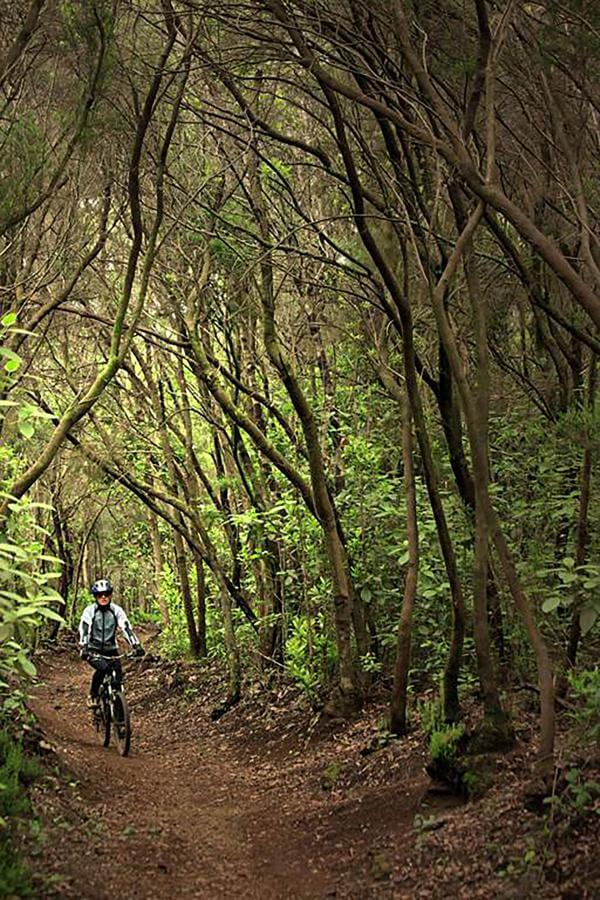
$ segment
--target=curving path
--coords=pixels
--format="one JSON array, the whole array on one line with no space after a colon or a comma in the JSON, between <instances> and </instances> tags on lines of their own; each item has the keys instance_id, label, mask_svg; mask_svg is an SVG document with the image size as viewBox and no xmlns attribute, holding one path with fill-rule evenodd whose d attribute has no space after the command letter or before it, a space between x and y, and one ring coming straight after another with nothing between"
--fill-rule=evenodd
<instances>
[{"instance_id":1,"label":"curving path","mask_svg":"<svg viewBox=\"0 0 600 900\"><path fill-rule=\"evenodd\" d=\"M70 650L47 658L42 669L43 681L30 704L72 784L56 779L56 795L44 789L39 800L44 812L47 841L39 867L52 877L44 889L45 896L89 900L153 900L157 898L255 898L259 900L332 897L411 896L378 881L378 872L373 873L373 854L390 829L408 834L425 779L419 773L391 813L382 790L333 801L308 769L300 742L273 760L259 746L242 746L236 736L210 722L206 708L192 704L163 704L164 688L152 680L152 671L130 675L127 683L134 726L131 756L125 759L97 744L84 703L90 671Z\"/></svg>"}]
</instances>

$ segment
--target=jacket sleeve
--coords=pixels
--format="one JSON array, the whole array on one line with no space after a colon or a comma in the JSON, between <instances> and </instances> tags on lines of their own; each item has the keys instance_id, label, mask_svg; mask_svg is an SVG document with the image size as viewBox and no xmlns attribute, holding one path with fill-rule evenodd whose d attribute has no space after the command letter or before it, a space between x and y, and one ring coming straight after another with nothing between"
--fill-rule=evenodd
<instances>
[{"instance_id":1,"label":"jacket sleeve","mask_svg":"<svg viewBox=\"0 0 600 900\"><path fill-rule=\"evenodd\" d=\"M123 609L119 606L114 605L118 625L131 647L135 647L140 643L133 631L126 615Z\"/></svg>"},{"instance_id":2,"label":"jacket sleeve","mask_svg":"<svg viewBox=\"0 0 600 900\"><path fill-rule=\"evenodd\" d=\"M82 614L79 625L79 638L80 646L86 646L90 637L90 632L93 616L93 612L92 607L87 607Z\"/></svg>"}]
</instances>

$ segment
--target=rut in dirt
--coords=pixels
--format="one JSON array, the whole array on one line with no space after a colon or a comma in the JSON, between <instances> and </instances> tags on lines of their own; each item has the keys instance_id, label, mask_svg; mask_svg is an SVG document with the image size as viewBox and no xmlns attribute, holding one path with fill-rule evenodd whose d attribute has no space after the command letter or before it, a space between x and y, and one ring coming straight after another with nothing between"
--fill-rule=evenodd
<instances>
[{"instance_id":1,"label":"rut in dirt","mask_svg":"<svg viewBox=\"0 0 600 900\"><path fill-rule=\"evenodd\" d=\"M72 784L52 798L44 797L47 840L40 866L46 873L46 896L91 900L173 898L306 898L383 896L380 885L373 884L372 855L385 839L406 839L426 781L419 766L401 796L391 804L382 791L355 789L352 798L331 798L323 790L309 752L299 739L274 754L244 743L227 725L210 722L209 706L169 701L159 678L146 663L146 672L131 670L125 683L132 713L132 746L128 758L119 756L113 743L106 750L99 744L84 703L89 681L88 669L70 652L53 655L46 661L32 707ZM415 896L398 889L384 896Z\"/></svg>"}]
</instances>

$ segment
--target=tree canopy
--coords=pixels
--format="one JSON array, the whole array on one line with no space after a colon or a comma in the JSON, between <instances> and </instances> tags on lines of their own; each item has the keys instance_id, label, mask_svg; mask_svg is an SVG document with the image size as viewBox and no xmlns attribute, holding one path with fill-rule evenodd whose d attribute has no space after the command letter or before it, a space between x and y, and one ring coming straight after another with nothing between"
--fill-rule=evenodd
<instances>
[{"instance_id":1,"label":"tree canopy","mask_svg":"<svg viewBox=\"0 0 600 900\"><path fill-rule=\"evenodd\" d=\"M196 0L60 2L34 0L6 5L0 26L1 147L0 202L0 482L0 630L11 641L2 665L28 667L26 648L44 620L75 620L91 580L111 573L123 600L161 622L169 652L223 658L229 674L229 704L237 700L247 673L285 668L309 694L343 716L358 707L375 683L389 690L391 729L401 735L407 729L407 697L424 685L441 683L443 718L457 722L465 693L479 685L482 739L495 746L511 743L510 691L534 681L540 694L539 767L545 774L553 768L555 703L577 666L588 667L598 644L598 520L593 466L599 441L596 372L600 318L600 242L598 234L598 84L600 9L592 0L530 3L252 0L212 3Z\"/></svg>"}]
</instances>

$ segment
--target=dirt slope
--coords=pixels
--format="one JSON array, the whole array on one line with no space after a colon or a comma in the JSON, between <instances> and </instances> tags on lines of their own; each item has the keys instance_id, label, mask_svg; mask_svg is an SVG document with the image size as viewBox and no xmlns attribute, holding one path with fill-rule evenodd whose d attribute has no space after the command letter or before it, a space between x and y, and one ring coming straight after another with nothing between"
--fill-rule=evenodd
<instances>
[{"instance_id":1,"label":"dirt slope","mask_svg":"<svg viewBox=\"0 0 600 900\"><path fill-rule=\"evenodd\" d=\"M55 876L54 890L46 883L46 895L91 900L142 898L303 898L367 896L368 885L359 880L386 877L385 862L376 858L380 841L392 832L410 834L414 813L426 783L419 757L400 804L390 804L387 788L356 791L351 801L327 789L339 773L326 767L325 784L307 770L302 746L295 737L288 750L278 745L275 757L264 736L238 746L229 726L210 722L208 706L166 702L164 686L153 684L151 672L131 675L127 682L134 726L131 756L125 759L98 744L83 703L91 671L70 652L51 657L43 667L43 681L31 705L61 763L72 773L70 787L59 787L54 797L45 790L42 804L48 838L39 868Z\"/></svg>"},{"instance_id":2,"label":"dirt slope","mask_svg":"<svg viewBox=\"0 0 600 900\"><path fill-rule=\"evenodd\" d=\"M377 723L386 707L372 706L352 723L319 723L309 709L301 709L285 687L245 699L215 724L209 713L222 696L215 680L190 668L181 676L171 667L148 660L131 669L126 680L134 727L131 757L125 759L98 744L84 706L91 671L69 647L62 652L49 654L41 666L42 680L32 705L58 764L56 774L37 786L34 799L44 822L45 841L32 863L39 875L39 897L85 900L152 900L156 898L278 900L334 898L341 900L457 900L528 898L583 900L599 897L600 876L594 823L589 818L573 826L561 839L560 852L545 836L543 819L524 808L523 799L535 747L535 713L519 713L520 742L501 760L494 785L481 801L464 806L428 795L424 742L418 733L383 746Z\"/></svg>"}]
</instances>

